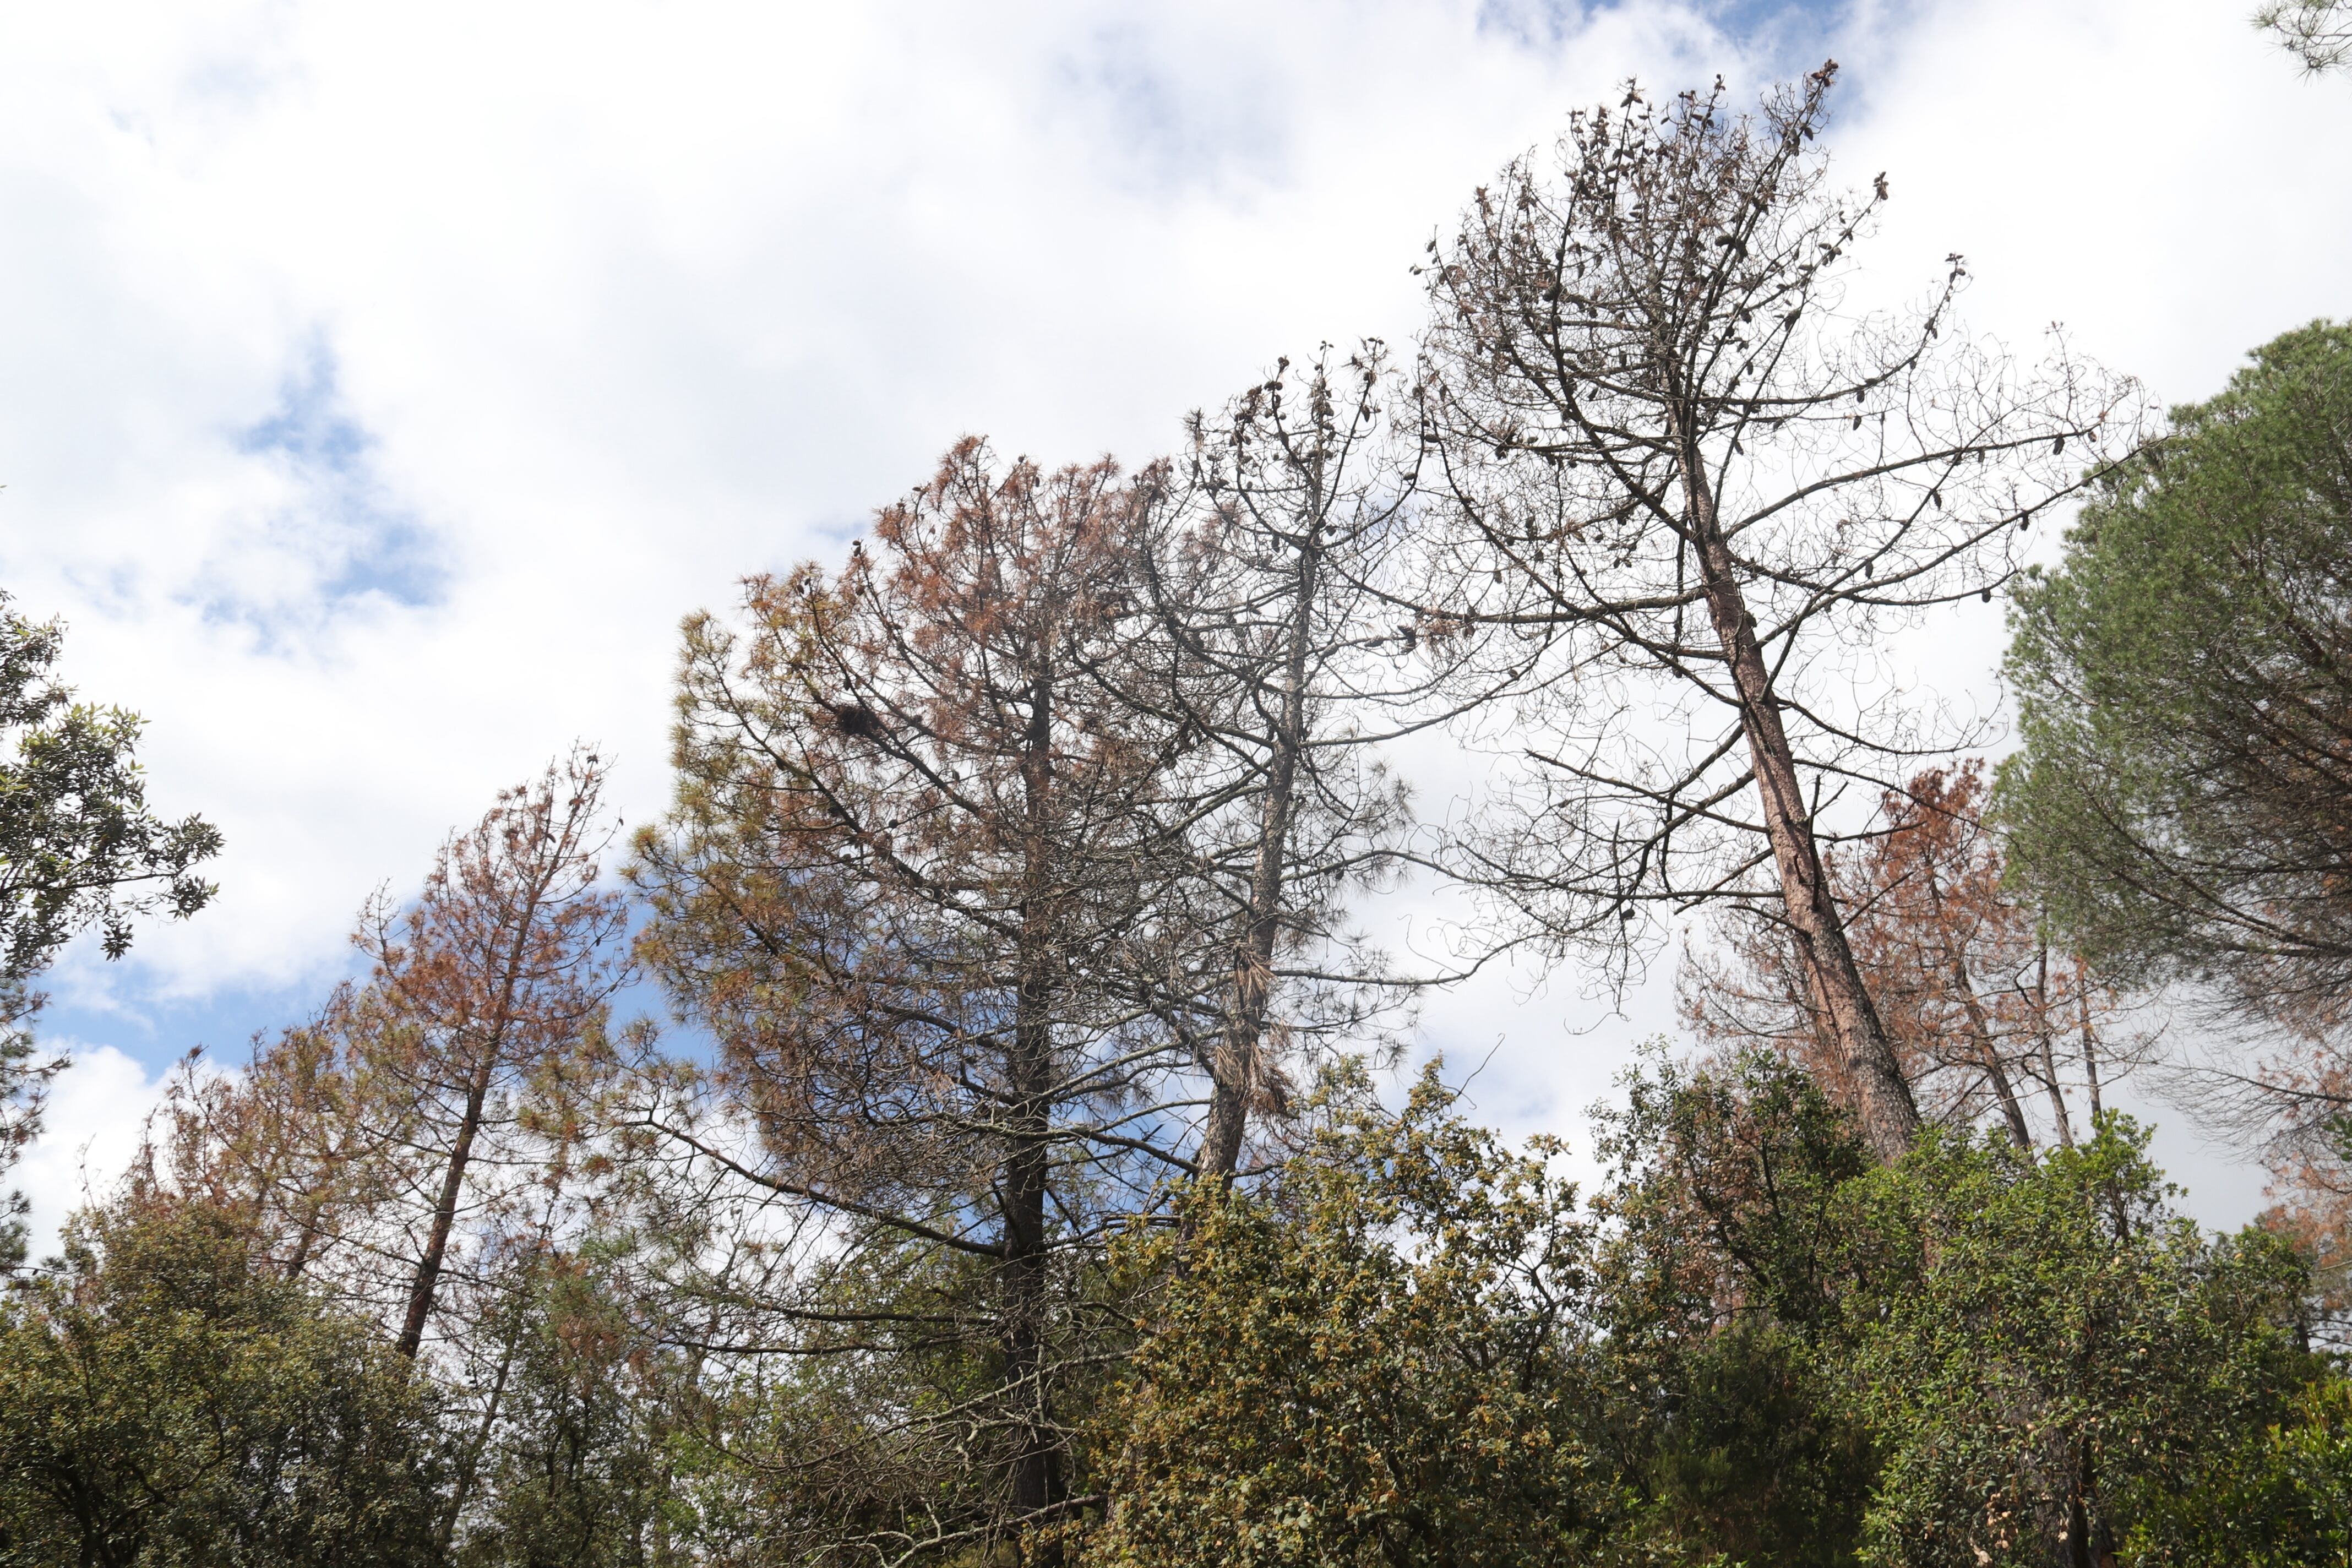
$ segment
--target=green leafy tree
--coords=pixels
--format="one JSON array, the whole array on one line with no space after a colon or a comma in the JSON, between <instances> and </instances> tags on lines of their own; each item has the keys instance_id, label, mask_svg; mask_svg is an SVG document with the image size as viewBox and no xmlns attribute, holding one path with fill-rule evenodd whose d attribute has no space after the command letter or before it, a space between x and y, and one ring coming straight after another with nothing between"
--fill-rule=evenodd
<instances>
[{"instance_id":1,"label":"green leafy tree","mask_svg":"<svg viewBox=\"0 0 2352 1568\"><path fill-rule=\"evenodd\" d=\"M2015 874L2057 931L2097 967L2118 975L2192 982L2230 1018L2284 1041L2256 1071L2228 1062L2246 1110L2286 1121L2282 1163L2298 1188L2332 1172L2347 1191L2332 1121L2352 1083L2344 998L2352 995L2352 326L2316 321L2264 345L2216 399L2173 411L2170 433L2103 483L2068 538L2063 561L2018 585L2006 673L2019 698L2022 751L2002 767L1998 788Z\"/></svg>"},{"instance_id":2,"label":"green leafy tree","mask_svg":"<svg viewBox=\"0 0 2352 1568\"><path fill-rule=\"evenodd\" d=\"M2003 768L2000 784L2015 866L2053 919L2094 956L2166 975L2216 981L2258 1015L2294 1008L2327 1013L2352 984L2352 326L2318 322L2265 344L2217 399L2173 411L2171 432L2099 486L2054 570L2028 574L2016 591L2006 672L2019 696L2023 752Z\"/></svg>"},{"instance_id":3,"label":"green leafy tree","mask_svg":"<svg viewBox=\"0 0 2352 1568\"><path fill-rule=\"evenodd\" d=\"M149 812L135 750L142 721L133 713L79 701L53 674L64 641L62 624L28 622L0 595L0 1172L38 1131L42 1091L63 1060L38 1061L30 1025L43 1000L31 984L71 937L95 926L109 959L129 950L134 917L157 911L183 919L205 906L215 890L195 869L219 851L218 830L194 816L169 824ZM18 1264L24 1256L23 1199L12 1194L0 1213L0 1268Z\"/></svg>"},{"instance_id":4,"label":"green leafy tree","mask_svg":"<svg viewBox=\"0 0 2352 1568\"><path fill-rule=\"evenodd\" d=\"M2325 1506L2280 1478L2294 1452L2263 1437L2318 1369L2292 1332L2307 1279L2304 1265L2278 1237L2261 1231L2215 1240L2176 1215L2137 1129L2109 1116L2088 1143L2036 1153L1995 1132L1934 1135L1895 1167L1875 1169L1849 1119L1801 1070L1754 1047L1689 1067L1661 1059L1631 1080L1628 1109L1605 1118L1601 1148L1615 1170L1592 1206L1601 1225L1591 1310L1608 1405L1595 1441L1640 1505L1629 1542L1680 1561L1889 1564L2092 1563L2132 1541L2150 1563L2200 1563L2193 1521L2170 1500L2224 1499L2268 1486L2279 1530Z\"/></svg>"},{"instance_id":5,"label":"green leafy tree","mask_svg":"<svg viewBox=\"0 0 2352 1568\"><path fill-rule=\"evenodd\" d=\"M1868 1561L1907 1565L2095 1564L2120 1548L2152 1509L2197 1483L2208 1455L2231 1448L2276 1417L2310 1369L2288 1330L2306 1280L2302 1264L2281 1240L2257 1230L2214 1241L2167 1207L2170 1190L2145 1157L2146 1136L2126 1119L2108 1115L2087 1144L2033 1155L1998 1137L1944 1136L1927 1142L1896 1168L1866 1175L1847 1188L1855 1286L1845 1305L1854 1347L1853 1397L1884 1446L1885 1458L1866 1526ZM2203 1563L2195 1554L2139 1561Z\"/></svg>"},{"instance_id":6,"label":"green leafy tree","mask_svg":"<svg viewBox=\"0 0 2352 1568\"><path fill-rule=\"evenodd\" d=\"M1629 1079L1626 1109L1601 1116L1599 1149L1612 1173L1592 1206L1607 1228L1598 1253L1593 1306L1611 1395L1606 1431L1612 1463L1643 1500L1641 1537L1675 1558L1801 1564L1850 1563L1858 1550L1864 1506L1876 1474L1875 1446L1843 1395L1851 1353L1842 1306L1850 1284L1844 1190L1872 1162L1850 1118L1807 1072L1769 1050L1750 1047L1690 1068L1659 1054Z\"/></svg>"},{"instance_id":7,"label":"green leafy tree","mask_svg":"<svg viewBox=\"0 0 2352 1568\"><path fill-rule=\"evenodd\" d=\"M2159 1498L2127 1542L2126 1552L2136 1561L2195 1563L2202 1568L2273 1568L2342 1563L2352 1557L2352 1384L2336 1376L2311 1384L2298 1398L2290 1418L2252 1432L2248 1441L2219 1453L2198 1486L2174 1496Z\"/></svg>"},{"instance_id":8,"label":"green leafy tree","mask_svg":"<svg viewBox=\"0 0 2352 1568\"><path fill-rule=\"evenodd\" d=\"M362 1322L328 1310L311 1291L256 1268L239 1225L215 1212L136 1195L81 1220L68 1236L65 1274L39 1280L0 1310L0 1562L108 1567L424 1563L433 1560L433 1415L406 1365Z\"/></svg>"},{"instance_id":9,"label":"green leafy tree","mask_svg":"<svg viewBox=\"0 0 2352 1568\"><path fill-rule=\"evenodd\" d=\"M671 1542L671 1425L678 1396L688 1385L681 1358L649 1344L645 1324L631 1314L629 1291L609 1258L564 1254L529 1259L485 1335L502 1342L497 1377L504 1398L458 1463L480 1471L485 1502L456 1560L467 1568L634 1568L685 1561Z\"/></svg>"},{"instance_id":10,"label":"green leafy tree","mask_svg":"<svg viewBox=\"0 0 2352 1568\"><path fill-rule=\"evenodd\" d=\"M1610 1516L1613 1498L1575 1429L1589 1397L1572 1317L1589 1241L1570 1186L1546 1173L1547 1145L1514 1157L1486 1133L1456 1121L1433 1072L1420 1080L1402 1118L1349 1115L1286 1167L1274 1193L1195 1191L1184 1229L1141 1233L1126 1246L1124 1264L1160 1281L1149 1312L1150 1337L1100 1426L1110 1438L1101 1471L1108 1518L1084 1543L1083 1561L1098 1565L1529 1564L1586 1561Z\"/></svg>"}]
</instances>

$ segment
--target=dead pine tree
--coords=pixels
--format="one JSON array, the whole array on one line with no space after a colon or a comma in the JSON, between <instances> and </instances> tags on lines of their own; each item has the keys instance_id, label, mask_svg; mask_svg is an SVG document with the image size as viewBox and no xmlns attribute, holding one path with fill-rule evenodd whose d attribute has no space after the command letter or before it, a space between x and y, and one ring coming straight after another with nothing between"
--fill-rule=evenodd
<instances>
[{"instance_id":1,"label":"dead pine tree","mask_svg":"<svg viewBox=\"0 0 2352 1568\"><path fill-rule=\"evenodd\" d=\"M1848 310L1854 252L1888 194L1884 175L1858 195L1833 192L1815 142L1836 70L1832 63L1744 115L1729 111L1722 86L1657 107L1633 89L1617 105L1573 114L1552 163L1523 157L1479 194L1450 244L1433 242L1422 380L1434 460L1423 468L1454 517L1434 547L1425 613L1546 644L1551 663L1538 698L1507 708L1519 774L1453 860L1549 944L1608 953L1621 977L1657 912L1727 898L1771 904L1795 945L1812 1006L1830 1025L1874 1149L1891 1159L1909 1144L1919 1116L1823 875L1823 821L1844 787L1897 787L1921 756L1956 743L1913 722L1883 655L1885 636L1937 605L1992 593L2014 569L2022 531L2134 433L2133 391L2070 358L2062 345L2030 373L1956 331L1951 310L1966 274L1958 256L1922 303L1894 314Z\"/></svg>"},{"instance_id":2,"label":"dead pine tree","mask_svg":"<svg viewBox=\"0 0 2352 1568\"><path fill-rule=\"evenodd\" d=\"M504 792L475 826L446 840L418 897L404 903L380 893L364 910L353 941L373 963L361 983L341 987L314 1021L257 1047L252 1063L236 1079L185 1076L174 1086L163 1163L174 1188L247 1218L261 1248L293 1276L308 1277L381 1320L403 1354L418 1357L448 1300L452 1275L465 1270L472 1295L498 1287L470 1275L479 1254L512 1232L539 1229L561 1194L603 1061L609 1000L625 977L625 903L599 884L599 858L614 830L599 806L604 764L578 750L534 780ZM465 1357L463 1323L451 1323L451 1352Z\"/></svg>"},{"instance_id":3,"label":"dead pine tree","mask_svg":"<svg viewBox=\"0 0 2352 1568\"><path fill-rule=\"evenodd\" d=\"M2254 14L2255 26L2273 35L2274 41L2294 57L2307 74L2316 75L2352 67L2352 0L2268 0Z\"/></svg>"},{"instance_id":4,"label":"dead pine tree","mask_svg":"<svg viewBox=\"0 0 2352 1568\"><path fill-rule=\"evenodd\" d=\"M404 1354L416 1355L440 1290L452 1239L462 1220L501 1184L542 1174L535 1159L515 1169L514 1136L564 1142L563 1129L535 1125L572 1097L557 1091L571 1059L601 1031L608 1002L624 977L618 940L627 919L621 896L598 888L599 858L613 831L599 809L603 766L593 753L579 752L530 784L507 791L474 828L446 844L419 899L403 910L379 905L363 925L359 942L375 962L369 989L382 1007L381 1037L395 1044L371 1065L377 1074L405 1080L414 1094L418 1212L410 1227L415 1249L396 1343ZM483 1182L481 1165L499 1167L493 1181Z\"/></svg>"},{"instance_id":5,"label":"dead pine tree","mask_svg":"<svg viewBox=\"0 0 2352 1568\"><path fill-rule=\"evenodd\" d=\"M2095 1122L2105 1063L2109 1080L2147 1058L2150 1040L2133 1022L2133 998L2073 955L2053 959L2034 910L2008 885L1999 837L1983 817L1987 784L1980 763L1925 770L1884 796L1870 833L1825 853L1828 876L1853 952L1924 1119L1942 1126L1998 1120L2019 1148L2074 1140L2063 1090L2070 1081L2084 1089ZM1789 925L1766 906L1720 908L1714 943L1686 951L1678 986L1684 1016L1698 1037L1726 1047L1760 1040L1802 1066L1843 1102L1856 1099L1832 1030L1813 1006ZM2032 1095L2037 1085L2048 1106L2046 1123Z\"/></svg>"},{"instance_id":6,"label":"dead pine tree","mask_svg":"<svg viewBox=\"0 0 2352 1568\"><path fill-rule=\"evenodd\" d=\"M823 1235L824 1246L779 1272L761 1308L804 1366L861 1369L893 1389L852 1412L831 1400L773 1461L799 1500L778 1506L799 1544L881 1559L1003 1539L1071 1506L1057 1395L1066 1366L1087 1360L1079 1267L1171 1175L1189 1172L1183 1047L1162 1022L1153 924L1192 868L1167 784L1188 740L1180 724L1129 705L1126 667L1152 629L1134 575L1141 513L1157 503L1158 472L1126 479L1108 462L1049 473L1024 459L1003 467L975 439L951 449L932 479L882 512L843 567L748 581L740 628L706 616L688 622L678 701L678 800L664 828L641 835L635 874L654 911L644 948L684 1013L711 1028L720 1051L713 1070L650 1082L638 1131L775 1207L777 1226Z\"/></svg>"},{"instance_id":7,"label":"dead pine tree","mask_svg":"<svg viewBox=\"0 0 2352 1568\"><path fill-rule=\"evenodd\" d=\"M1328 346L1298 366L1287 359L1213 416L1194 415L1171 505L1158 509L1140 560L1163 662L1147 667L1128 699L1193 736L1181 786L1197 866L1198 940L1171 992L1171 1011L1189 1017L1213 1084L1197 1162L1204 1176L1232 1179L1253 1114L1279 1109L1291 1066L1326 1038L1360 1046L1399 1016L1412 995L1441 976L1401 976L1349 926L1351 893L1382 885L1404 865L1410 792L1385 762L1384 749L1417 731L1444 723L1466 700L1453 679L1465 665L1462 639L1435 637L1397 606L1418 521L1416 416L1391 384L1383 345L1370 341L1341 359Z\"/></svg>"},{"instance_id":8,"label":"dead pine tree","mask_svg":"<svg viewBox=\"0 0 2352 1568\"><path fill-rule=\"evenodd\" d=\"M143 1158L173 1192L238 1219L250 1236L256 1262L266 1258L289 1279L305 1278L319 1257L338 1253L347 1226L361 1230L383 1196L383 1168L397 1156L398 1120L382 1118L362 1101L363 1078L352 1053L351 1020L358 988L340 985L313 1021L285 1029L274 1040L257 1034L248 1067L236 1078L204 1070L202 1051L191 1052L169 1081L161 1131Z\"/></svg>"},{"instance_id":9,"label":"dead pine tree","mask_svg":"<svg viewBox=\"0 0 2352 1568\"><path fill-rule=\"evenodd\" d=\"M2034 1040L2003 1029L2000 982L2032 945L2030 917L2000 895L1999 858L1973 812L1982 776L1973 768L1960 773L1955 789L1934 769L1886 795L1875 836L1824 854L1825 868L1846 936L1917 1108L1930 1123L1968 1125L1997 1111L2016 1146L2031 1148L2034 1140L2017 1086ZM1731 906L1720 910L1712 948L1688 950L1678 983L1682 1014L1698 1037L1729 1047L1761 1039L1802 1066L1843 1103L1857 1099L1833 1026L1817 1008L1790 926L1768 910Z\"/></svg>"}]
</instances>

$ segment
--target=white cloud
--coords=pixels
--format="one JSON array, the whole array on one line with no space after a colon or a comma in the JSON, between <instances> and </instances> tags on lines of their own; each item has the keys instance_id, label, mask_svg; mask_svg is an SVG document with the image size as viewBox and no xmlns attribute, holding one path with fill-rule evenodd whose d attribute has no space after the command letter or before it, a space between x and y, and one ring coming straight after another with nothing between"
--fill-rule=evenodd
<instances>
[{"instance_id":1,"label":"white cloud","mask_svg":"<svg viewBox=\"0 0 2352 1568\"><path fill-rule=\"evenodd\" d=\"M128 967L76 961L58 978L65 999L284 985L335 966L351 910L377 880L416 877L438 836L578 734L617 748L630 815L659 809L672 628L683 611L726 599L733 576L829 548L966 429L1051 459L1150 455L1180 416L1302 343L1412 330L1418 300L1405 268L1482 176L1630 72L1669 87L1792 57L1797 31L1737 47L1693 10L1633 3L1598 14L1462 3L1068 8L183 4L13 8L0 32L0 578L27 609L72 618L71 668L89 691L146 712L158 805L208 813L229 833L220 905L189 926L146 933ZM1952 248L1977 264L1971 318L2019 343L2063 316L2087 351L2182 398L2210 393L2244 348L2313 313L2342 312L2352 193L2330 153L2352 142L2352 86L2304 80L2235 14L2207 0L1952 0L1864 9L1833 42L1853 69L1836 155L1853 179L1889 169L1899 198L1878 255L1891 276L1926 280ZM1508 1076L1570 1111L1610 1058L1545 1038ZM1937 647L1980 683L2000 633L1990 615ZM1550 1030L1574 985L1525 1008L1479 1005L1480 1027Z\"/></svg>"},{"instance_id":2,"label":"white cloud","mask_svg":"<svg viewBox=\"0 0 2352 1568\"><path fill-rule=\"evenodd\" d=\"M25 1194L32 1205L27 1219L32 1259L37 1261L56 1250L59 1226L71 1210L94 1198L103 1200L128 1169L138 1151L148 1114L161 1102L165 1079L110 1046L78 1047L72 1042L46 1042L73 1051L73 1066L56 1079L47 1108L43 1133L0 1182Z\"/></svg>"},{"instance_id":3,"label":"white cloud","mask_svg":"<svg viewBox=\"0 0 2352 1568\"><path fill-rule=\"evenodd\" d=\"M5 36L0 278L18 304L0 331L15 395L0 411L0 572L26 602L73 616L75 666L89 689L148 712L158 787L219 817L232 838L222 905L206 920L142 944L164 984L280 984L334 952L350 907L377 878L412 875L440 832L576 733L618 746L637 812L659 802L671 627L684 610L727 596L733 576L829 546L968 428L1051 458L1151 454L1181 415L1302 341L1411 327L1410 259L1476 174L1544 130L1556 107L1700 34L1687 19L1616 18L1571 57L1525 50L1459 5L1054 18L942 6L823 14L615 5L544 9L270 7L16 14ZM341 468L264 437L329 429L355 448Z\"/></svg>"}]
</instances>

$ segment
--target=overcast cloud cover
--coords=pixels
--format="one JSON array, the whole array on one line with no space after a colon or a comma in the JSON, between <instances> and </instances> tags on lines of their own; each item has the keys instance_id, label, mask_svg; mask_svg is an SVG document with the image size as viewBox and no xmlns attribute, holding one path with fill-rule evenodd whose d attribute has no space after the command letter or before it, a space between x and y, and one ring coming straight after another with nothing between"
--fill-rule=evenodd
<instances>
[{"instance_id":1,"label":"overcast cloud cover","mask_svg":"<svg viewBox=\"0 0 2352 1568\"><path fill-rule=\"evenodd\" d=\"M832 552L964 431L1053 462L1164 450L1181 416L1321 339L1411 338L1420 298L1407 268L1484 176L1631 75L1666 91L1725 74L1743 96L1833 54L1847 67L1832 153L1851 183L1887 170L1896 199L1868 264L1906 291L1969 255L1968 322L2031 352L2049 322L2168 402L2210 395L2246 349L2314 316L2352 314L2352 187L2326 171L2352 139L2352 80L2304 80L2231 0L1949 0L1906 5L1190 4L1181 6L171 4L8 7L0 32L0 581L28 614L68 617L69 678L145 715L155 805L225 828L219 901L187 926L145 930L122 964L77 948L54 975L50 1034L82 1053L20 1178L51 1225L82 1180L120 1168L163 1067L199 1041L233 1063L249 1030L293 1020L346 968L350 915L375 884L414 885L441 835L578 736L604 744L632 821L661 809L675 623L749 573ZM1540 994L1501 974L1430 1009L1430 1040L1473 1064L1483 1114L1574 1134L1633 1041L1666 1022L1658 985L1612 1021L1560 981ZM1948 698L1992 702L1998 610L1915 638L1921 678ZM2260 1182L2170 1129L2160 1147L2216 1224L2251 1213Z\"/></svg>"}]
</instances>

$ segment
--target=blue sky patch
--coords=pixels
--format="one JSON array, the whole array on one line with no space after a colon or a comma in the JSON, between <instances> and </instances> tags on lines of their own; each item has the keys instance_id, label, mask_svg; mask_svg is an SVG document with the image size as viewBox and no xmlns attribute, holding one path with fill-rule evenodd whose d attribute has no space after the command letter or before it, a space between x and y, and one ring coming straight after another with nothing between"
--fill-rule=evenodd
<instances>
[{"instance_id":1,"label":"blue sky patch","mask_svg":"<svg viewBox=\"0 0 2352 1568\"><path fill-rule=\"evenodd\" d=\"M1858 0L1699 0L1692 8L1743 48L1760 56L1776 73L1791 75L1819 67L1832 39L1851 19ZM1616 0L1589 8L1576 0L1483 0L1478 19L1479 29L1512 37L1524 47L1551 49L1566 44L1591 12L1629 9L1642 5L1644 0Z\"/></svg>"},{"instance_id":2,"label":"blue sky patch","mask_svg":"<svg viewBox=\"0 0 2352 1568\"><path fill-rule=\"evenodd\" d=\"M221 583L198 595L209 616L250 624L274 643L294 624L331 619L370 600L412 609L435 606L446 597L451 572L436 536L393 493L375 466L379 442L351 409L340 385L338 359L323 339L313 339L267 417L233 434L236 451L276 464L292 483L292 502L267 519L259 531L262 547L291 559L308 580L307 592L280 603L269 603Z\"/></svg>"}]
</instances>

